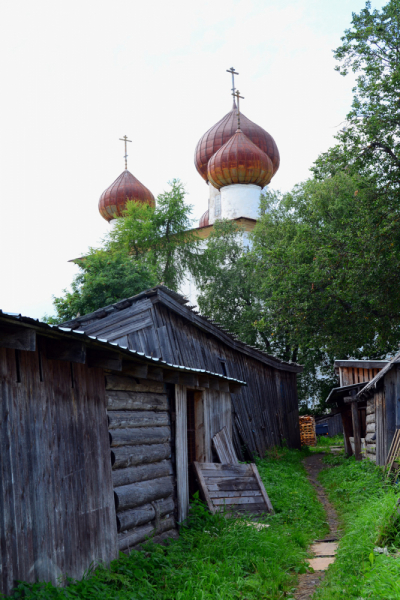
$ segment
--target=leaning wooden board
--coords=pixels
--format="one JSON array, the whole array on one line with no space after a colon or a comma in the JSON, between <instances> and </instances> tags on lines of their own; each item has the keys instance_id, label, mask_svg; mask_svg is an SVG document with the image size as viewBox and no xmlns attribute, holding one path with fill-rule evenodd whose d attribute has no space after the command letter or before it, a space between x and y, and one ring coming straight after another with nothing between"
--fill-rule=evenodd
<instances>
[{"instance_id":1,"label":"leaning wooden board","mask_svg":"<svg viewBox=\"0 0 400 600\"><path fill-rule=\"evenodd\" d=\"M273 507L259 475L256 465L252 464L241 464L233 465L229 464L203 463L194 462L195 471L201 491L210 511L214 513L224 508L234 513L248 513L252 515L259 515L265 513L273 513Z\"/></svg>"},{"instance_id":2,"label":"leaning wooden board","mask_svg":"<svg viewBox=\"0 0 400 600\"><path fill-rule=\"evenodd\" d=\"M225 426L223 429L214 436L213 439L214 446L217 452L219 460L224 464L239 464L233 445L232 441Z\"/></svg>"}]
</instances>

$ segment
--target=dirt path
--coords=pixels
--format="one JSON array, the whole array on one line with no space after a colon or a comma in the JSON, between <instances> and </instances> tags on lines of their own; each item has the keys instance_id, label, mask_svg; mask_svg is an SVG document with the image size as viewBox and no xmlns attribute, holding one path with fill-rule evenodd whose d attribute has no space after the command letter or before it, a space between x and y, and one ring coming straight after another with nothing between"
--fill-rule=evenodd
<instances>
[{"instance_id":1,"label":"dirt path","mask_svg":"<svg viewBox=\"0 0 400 600\"><path fill-rule=\"evenodd\" d=\"M322 461L323 454L315 454L304 459L304 465L308 474L308 479L316 490L318 498L324 507L327 517L327 521L330 530L323 540L314 540L320 542L334 542L338 537L338 518L335 510L328 500L327 496L323 488L317 480L318 474L326 467ZM325 571L317 571L314 573L307 573L299 576L299 584L296 592L294 596L295 600L310 600L313 594L325 575Z\"/></svg>"}]
</instances>

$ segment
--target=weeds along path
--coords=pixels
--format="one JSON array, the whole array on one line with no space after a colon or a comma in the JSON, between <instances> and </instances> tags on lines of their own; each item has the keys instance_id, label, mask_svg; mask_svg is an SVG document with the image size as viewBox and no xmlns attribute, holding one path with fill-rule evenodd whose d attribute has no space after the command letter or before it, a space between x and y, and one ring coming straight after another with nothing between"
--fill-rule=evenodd
<instances>
[{"instance_id":1,"label":"weeds along path","mask_svg":"<svg viewBox=\"0 0 400 600\"><path fill-rule=\"evenodd\" d=\"M314 454L304 459L303 463L308 475L308 479L315 489L319 500L323 506L326 514L326 520L329 526L329 534L322 540L315 540L319 542L328 542L335 541L338 536L338 518L335 510L329 501L324 489L318 481L318 475L326 466L322 461L324 454ZM317 571L313 573L307 573L299 575L299 584L296 592L294 596L295 600L307 600L311 599L316 589L319 585L325 575L325 571Z\"/></svg>"}]
</instances>

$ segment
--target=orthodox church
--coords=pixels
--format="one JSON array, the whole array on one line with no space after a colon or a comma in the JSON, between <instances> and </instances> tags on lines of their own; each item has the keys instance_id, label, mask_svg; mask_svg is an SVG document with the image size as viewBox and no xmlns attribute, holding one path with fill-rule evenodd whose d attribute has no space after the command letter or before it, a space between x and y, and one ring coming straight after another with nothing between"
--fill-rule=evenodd
<instances>
[{"instance_id":1,"label":"orthodox church","mask_svg":"<svg viewBox=\"0 0 400 600\"><path fill-rule=\"evenodd\" d=\"M208 207L200 219L196 232L204 241L210 234L217 219L235 220L247 233L254 228L258 215L260 196L261 192L269 183L279 168L280 158L277 146L273 138L267 131L240 112L240 92L234 88L234 75L238 74L231 67L233 104L230 111L201 137L196 146L194 160L195 167L208 186ZM125 170L102 194L99 201L99 213L112 225L115 218L123 216L127 200L132 200L155 206L155 200L153 194L127 170L126 155L126 144L129 140L125 137ZM180 291L196 306L197 292L192 277L188 275L187 281Z\"/></svg>"}]
</instances>

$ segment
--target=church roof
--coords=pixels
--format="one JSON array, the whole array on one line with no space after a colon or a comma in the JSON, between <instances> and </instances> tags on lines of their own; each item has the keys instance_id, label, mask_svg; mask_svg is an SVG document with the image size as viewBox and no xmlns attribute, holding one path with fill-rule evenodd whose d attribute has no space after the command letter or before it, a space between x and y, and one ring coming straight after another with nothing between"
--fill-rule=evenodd
<instances>
[{"instance_id":1,"label":"church roof","mask_svg":"<svg viewBox=\"0 0 400 600\"><path fill-rule=\"evenodd\" d=\"M201 217L199 221L199 227L205 227L209 225L209 210L207 210Z\"/></svg>"},{"instance_id":2,"label":"church roof","mask_svg":"<svg viewBox=\"0 0 400 600\"><path fill-rule=\"evenodd\" d=\"M237 127L237 109L235 104L232 109L217 123L212 127L200 138L195 151L195 165L197 170L204 179L208 181L207 171L209 159L235 134ZM272 136L261 127L253 122L242 113L240 119L242 132L259 148L266 153L272 162L273 168L273 175L276 173L279 167L280 160L278 148Z\"/></svg>"},{"instance_id":3,"label":"church roof","mask_svg":"<svg viewBox=\"0 0 400 600\"><path fill-rule=\"evenodd\" d=\"M273 165L268 155L261 150L239 129L235 133L210 159L208 165L208 179L215 188L219 189L222 187L234 184L251 184L258 185L262 188L269 183L273 175Z\"/></svg>"},{"instance_id":4,"label":"church roof","mask_svg":"<svg viewBox=\"0 0 400 600\"><path fill-rule=\"evenodd\" d=\"M123 216L127 201L131 200L148 204L153 207L155 206L155 200L153 194L136 178L126 169L102 194L99 201L99 212L108 222L118 217Z\"/></svg>"}]
</instances>

